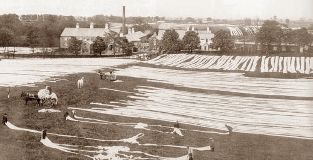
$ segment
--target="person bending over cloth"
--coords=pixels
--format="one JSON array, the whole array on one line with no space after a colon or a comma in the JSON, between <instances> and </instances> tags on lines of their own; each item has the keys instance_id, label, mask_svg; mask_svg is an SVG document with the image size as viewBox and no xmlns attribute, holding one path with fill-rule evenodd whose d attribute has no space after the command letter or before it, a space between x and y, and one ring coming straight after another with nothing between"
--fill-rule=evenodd
<instances>
[{"instance_id":1,"label":"person bending over cloth","mask_svg":"<svg viewBox=\"0 0 313 160\"><path fill-rule=\"evenodd\" d=\"M110 73L110 77L109 80L112 81L116 81L117 80L117 76L111 71Z\"/></svg>"},{"instance_id":2,"label":"person bending over cloth","mask_svg":"<svg viewBox=\"0 0 313 160\"><path fill-rule=\"evenodd\" d=\"M174 123L174 128L172 132L174 135L176 132L177 135L182 136L183 136L183 135L180 129L178 121L176 121L175 125Z\"/></svg>"}]
</instances>

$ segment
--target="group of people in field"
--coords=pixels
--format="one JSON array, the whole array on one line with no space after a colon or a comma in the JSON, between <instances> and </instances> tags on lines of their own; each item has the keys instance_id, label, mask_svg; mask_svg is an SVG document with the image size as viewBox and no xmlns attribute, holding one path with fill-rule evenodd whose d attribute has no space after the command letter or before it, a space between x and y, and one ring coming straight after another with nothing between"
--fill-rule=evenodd
<instances>
[{"instance_id":1,"label":"group of people in field","mask_svg":"<svg viewBox=\"0 0 313 160\"><path fill-rule=\"evenodd\" d=\"M176 121L173 126L173 128L174 128L172 133L175 134L180 135L178 136L183 136L183 135L180 129L180 125L178 121ZM192 157L194 157L193 152L193 148L188 146L187 147L187 160L191 160L195 159ZM211 151L214 152L215 149L214 140L213 138L209 138L209 146ZM233 129L230 125L226 124L225 125L225 126L227 129L229 135L231 135L233 133Z\"/></svg>"},{"instance_id":2,"label":"group of people in field","mask_svg":"<svg viewBox=\"0 0 313 160\"><path fill-rule=\"evenodd\" d=\"M98 74L100 76L100 80L101 79L112 81L116 81L117 79L117 77L113 71L108 72L104 72L100 70L99 69Z\"/></svg>"},{"instance_id":3,"label":"group of people in field","mask_svg":"<svg viewBox=\"0 0 313 160\"><path fill-rule=\"evenodd\" d=\"M187 147L187 160L193 160L194 158L193 148L188 146ZM180 130L180 125L177 120L175 124L174 122L174 131L171 133L175 133L181 136L183 136ZM215 149L214 140L213 138L209 138L209 146L211 151L214 152ZM5 125L8 121L8 116L5 112L2 117L2 124ZM225 125L225 126L228 130L229 135L233 134L232 133L233 128L230 126L226 124ZM45 139L47 135L47 131L45 128L42 132L42 134L41 139ZM67 120L69 117L69 113L67 112L65 112L64 116L64 120ZM72 113L74 118L76 112L73 109Z\"/></svg>"},{"instance_id":4,"label":"group of people in field","mask_svg":"<svg viewBox=\"0 0 313 160\"><path fill-rule=\"evenodd\" d=\"M6 124L8 121L8 116L5 112L2 117L2 124L5 125L6 125ZM47 130L45 128L42 132L42 134L41 138L44 139L45 139L47 134Z\"/></svg>"}]
</instances>

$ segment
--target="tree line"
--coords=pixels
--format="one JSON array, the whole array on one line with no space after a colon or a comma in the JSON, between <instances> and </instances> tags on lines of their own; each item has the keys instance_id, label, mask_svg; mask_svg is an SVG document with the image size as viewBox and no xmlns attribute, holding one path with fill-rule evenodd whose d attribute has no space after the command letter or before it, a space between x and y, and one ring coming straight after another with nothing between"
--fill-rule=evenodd
<instances>
[{"instance_id":1,"label":"tree line","mask_svg":"<svg viewBox=\"0 0 313 160\"><path fill-rule=\"evenodd\" d=\"M70 16L44 15L44 19L39 20L31 22L24 22L20 20L18 15L14 14L6 14L0 16L0 46L3 47L15 46L16 47L55 47L59 46L59 37L65 27L75 27L76 21L74 17Z\"/></svg>"},{"instance_id":2,"label":"tree line","mask_svg":"<svg viewBox=\"0 0 313 160\"><path fill-rule=\"evenodd\" d=\"M194 50L199 48L200 44L200 39L197 32L191 31L187 31L181 41L179 38L179 34L173 29L169 29L171 30L166 30L162 38L160 46L160 51L165 51L169 53L176 53L182 50L186 50L190 52L191 52Z\"/></svg>"},{"instance_id":3,"label":"tree line","mask_svg":"<svg viewBox=\"0 0 313 160\"><path fill-rule=\"evenodd\" d=\"M120 37L118 33L110 32L112 33L108 33L103 37L96 37L96 38L90 46L90 53L92 53L95 55L100 55L110 47L112 47L110 49L114 55L117 52L123 53L126 55L130 56L133 52L134 44L130 42L124 37ZM82 46L83 41L78 39L74 37L71 37L69 41L69 45L68 50L72 53L76 55L78 55L83 49L83 44Z\"/></svg>"},{"instance_id":4,"label":"tree line","mask_svg":"<svg viewBox=\"0 0 313 160\"><path fill-rule=\"evenodd\" d=\"M5 48L10 47L32 47L30 48L39 47L45 48L50 47L58 47L60 43L60 36L64 28L68 27L73 28L78 21L72 16L44 15L25 15L20 17L15 14L5 14L0 16L0 46ZM79 23L80 27L85 28L89 27L90 22L93 22L95 28L104 28L106 23L110 22L111 23L122 23L122 17L116 16L95 15L95 16L82 19ZM146 23L151 22L159 20L164 20L164 17L156 17L127 17L127 23L133 23L135 31L140 31L151 30L155 31L156 29Z\"/></svg>"},{"instance_id":5,"label":"tree line","mask_svg":"<svg viewBox=\"0 0 313 160\"><path fill-rule=\"evenodd\" d=\"M265 21L259 31L256 35L256 43L261 45L261 49L262 53L270 54L276 52L281 52L282 50L282 45L295 45L298 47L303 47L307 46L311 48L312 47L313 39L313 35L309 33L307 28L301 28L293 30L275 21L269 20L271 21ZM273 51L273 46L277 47L277 51Z\"/></svg>"},{"instance_id":6,"label":"tree line","mask_svg":"<svg viewBox=\"0 0 313 160\"><path fill-rule=\"evenodd\" d=\"M305 47L312 48L306 52L312 52L313 35L309 33L307 28L292 29L288 28L285 24L281 24L275 21L271 20L266 20L263 24L257 34L253 35L249 35L243 30L243 37L232 37L229 31L222 30L218 30L214 32L214 38L212 38L212 44L209 46L213 49L219 50L219 53L223 54L227 54L232 52L235 48L235 40L247 40L255 43L255 46L260 45L261 47L261 53L266 54L278 53L282 52L282 45L289 46ZM185 50L192 52L194 50L200 49L200 39L197 33L193 31L187 31L181 41L179 38L179 34L173 29L170 30L166 30L161 41L160 50L170 53L176 53ZM277 50L273 50L273 46L275 46Z\"/></svg>"},{"instance_id":7,"label":"tree line","mask_svg":"<svg viewBox=\"0 0 313 160\"><path fill-rule=\"evenodd\" d=\"M65 27L75 27L77 20L72 16L42 15L34 21L30 22L20 20L18 15L14 14L7 14L3 15L0 15L0 47L7 47L11 46L24 47L40 47L44 48L49 47L57 47L60 43L59 37ZM293 30L284 25L272 20L269 20L264 22L258 33L249 38L243 29L244 37L253 41L261 46L262 53L267 54L274 53L273 46L277 46L277 50L274 52L280 52L282 49L281 45L295 45L299 47L303 47L308 46L312 49L313 36L309 34L307 28L301 28ZM160 44L160 49L169 52L178 52L182 50L186 50L191 52L200 48L200 39L197 33L193 31L186 32L183 38L179 39L178 33L174 30L166 30ZM230 34L230 32L221 30L214 32L215 36L212 40L211 48L215 49L219 49L221 53L229 53L233 51L235 46L234 43L235 39ZM153 32L157 32L159 31L145 22L148 21L163 20L163 17L131 17L126 19L135 25L132 27L137 31L151 30ZM94 22L96 27L104 27L107 22L121 22L121 17L117 16L113 16L95 15L97 16L90 17L84 21L79 22L81 27L89 27L90 22ZM120 46L123 46L125 40L116 40ZM313 28L312 24L309 28ZM242 37L237 38L242 40Z\"/></svg>"}]
</instances>

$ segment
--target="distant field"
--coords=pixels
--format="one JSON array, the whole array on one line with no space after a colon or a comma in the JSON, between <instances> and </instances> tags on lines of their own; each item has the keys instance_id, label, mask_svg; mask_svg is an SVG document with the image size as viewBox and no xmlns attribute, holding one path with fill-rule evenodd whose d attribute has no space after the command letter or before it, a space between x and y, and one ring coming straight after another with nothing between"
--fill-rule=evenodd
<instances>
[{"instance_id":1,"label":"distant field","mask_svg":"<svg viewBox=\"0 0 313 160\"><path fill-rule=\"evenodd\" d=\"M31 54L33 53L33 49L28 47L8 47L7 46L6 51L10 51L12 54L15 49L15 54ZM57 49L59 47L54 47L52 48L34 48L34 53L40 53L45 51L46 52L51 52ZM3 53L4 52L4 48L2 46L0 49L0 53Z\"/></svg>"}]
</instances>

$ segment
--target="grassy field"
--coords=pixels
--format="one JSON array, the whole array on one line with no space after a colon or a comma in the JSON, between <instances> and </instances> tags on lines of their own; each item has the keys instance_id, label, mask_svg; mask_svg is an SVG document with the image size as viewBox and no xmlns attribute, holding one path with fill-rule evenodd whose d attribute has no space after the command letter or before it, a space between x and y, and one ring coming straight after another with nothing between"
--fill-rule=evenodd
<instances>
[{"instance_id":1,"label":"grassy field","mask_svg":"<svg viewBox=\"0 0 313 160\"><path fill-rule=\"evenodd\" d=\"M186 132L184 138L174 135L138 130L128 127L112 125L104 125L72 122L64 120L63 115L68 109L68 107L91 108L91 102L106 103L114 101L128 100L127 93L116 92L107 90L98 90L103 87L127 91L136 92L135 88L139 85L164 87L165 88L175 88L175 86L161 83L152 82L142 79L127 77L119 77L124 83L114 83L102 80L95 74L87 73L64 76L69 81L59 81L54 83L50 82L38 83L36 87L17 87L11 88L11 96L8 100L6 88L0 88L0 114L7 113L10 122L20 127L41 130L46 129L50 132L69 135L102 139L120 139L130 137L142 132L146 135L138 140L141 142L160 144L170 144L188 146L207 146L210 137L215 138L215 151L198 151L194 152L194 159L199 160L223 159L232 160L292 160L304 160L313 159L312 149L313 147L313 140L307 140L288 138L249 134L235 133L231 135L221 135L204 133ZM88 159L88 158L66 153L46 147L40 143L40 135L21 131L10 130L7 126L1 125L0 130L0 160L63 160ZM60 113L37 113L42 107L36 106L35 101L31 102L26 106L20 96L21 91L37 91L46 85L50 85L59 98L59 105L54 108L63 111ZM167 126L173 126L173 124L168 122L138 118L134 118L110 115L96 114L88 112L79 111L77 114L84 117L91 117L108 121L127 122L154 124L159 124ZM179 157L186 154L186 150L182 149L140 146L133 144L129 144L130 149L139 150L150 154L168 157ZM81 145L111 145L113 144L79 139L73 139L53 136L49 136L50 139L59 143ZM75 82L83 76L86 78L86 83L83 89L77 89ZM204 128L182 124L181 127L188 129L212 130L214 129Z\"/></svg>"}]
</instances>

